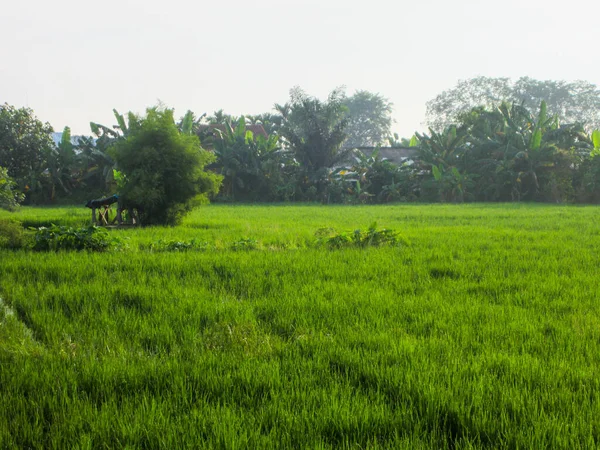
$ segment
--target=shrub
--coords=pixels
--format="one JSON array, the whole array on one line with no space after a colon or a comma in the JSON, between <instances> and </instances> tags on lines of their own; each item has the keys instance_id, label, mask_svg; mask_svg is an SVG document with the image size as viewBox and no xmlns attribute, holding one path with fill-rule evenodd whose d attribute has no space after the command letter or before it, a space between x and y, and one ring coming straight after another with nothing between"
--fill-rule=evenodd
<instances>
[{"instance_id":1,"label":"shrub","mask_svg":"<svg viewBox=\"0 0 600 450\"><path fill-rule=\"evenodd\" d=\"M50 227L41 227L37 229L34 238L34 242L33 249L39 251L78 250L103 251L107 250L118 241L109 237L108 232L102 228L93 226L77 228L53 225Z\"/></svg>"},{"instance_id":2,"label":"shrub","mask_svg":"<svg viewBox=\"0 0 600 450\"><path fill-rule=\"evenodd\" d=\"M231 244L231 249L235 251L239 251L254 250L258 248L258 241L254 239L250 238L244 238L240 240L235 242Z\"/></svg>"},{"instance_id":3,"label":"shrub","mask_svg":"<svg viewBox=\"0 0 600 450\"><path fill-rule=\"evenodd\" d=\"M9 177L7 169L3 167L0 167L0 208L6 209L10 211L14 211L18 207L20 202L24 200L24 195L16 190L16 184L11 177Z\"/></svg>"},{"instance_id":4,"label":"shrub","mask_svg":"<svg viewBox=\"0 0 600 450\"><path fill-rule=\"evenodd\" d=\"M145 225L176 225L192 206L208 196L217 192L221 181L221 176L203 170L205 166L214 160L214 155L202 149L197 136L181 133L175 123L172 110L167 109L149 108L145 118L139 118L136 123L130 123L126 137L118 141L111 147L110 151L122 175L120 190L125 204L138 209L141 223Z\"/></svg>"},{"instance_id":5,"label":"shrub","mask_svg":"<svg viewBox=\"0 0 600 450\"><path fill-rule=\"evenodd\" d=\"M0 248L17 249L22 248L27 246L27 236L20 222L6 219L0 219Z\"/></svg>"},{"instance_id":6,"label":"shrub","mask_svg":"<svg viewBox=\"0 0 600 450\"><path fill-rule=\"evenodd\" d=\"M174 241L176 240L166 241L160 240L156 242L151 243L150 245L142 246L141 249L156 252L175 252L194 251L192 250L201 251L209 249L209 244L206 242L197 242L194 238L190 241Z\"/></svg>"},{"instance_id":7,"label":"shrub","mask_svg":"<svg viewBox=\"0 0 600 450\"><path fill-rule=\"evenodd\" d=\"M377 224L373 222L366 232L359 229L349 232L338 233L332 228L324 228L317 230L316 234L317 240L317 245L323 245L333 249L352 247L357 247L361 248L403 244L407 244L406 240L399 237L397 232L387 229L377 229Z\"/></svg>"}]
</instances>

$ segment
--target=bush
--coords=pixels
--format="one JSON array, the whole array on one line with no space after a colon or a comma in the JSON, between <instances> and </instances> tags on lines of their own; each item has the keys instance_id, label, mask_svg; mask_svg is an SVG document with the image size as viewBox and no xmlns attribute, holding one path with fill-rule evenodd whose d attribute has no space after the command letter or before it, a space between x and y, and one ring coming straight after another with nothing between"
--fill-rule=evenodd
<instances>
[{"instance_id":1,"label":"bush","mask_svg":"<svg viewBox=\"0 0 600 450\"><path fill-rule=\"evenodd\" d=\"M116 243L116 239L110 239L108 233L104 228L93 226L78 228L53 225L50 227L39 227L35 233L33 249L39 251L78 250L103 251L107 250Z\"/></svg>"},{"instance_id":2,"label":"bush","mask_svg":"<svg viewBox=\"0 0 600 450\"><path fill-rule=\"evenodd\" d=\"M154 252L174 252L197 251L201 251L208 250L210 247L207 242L199 242L194 239L190 241L160 240L149 245L139 247L143 250L148 250Z\"/></svg>"},{"instance_id":3,"label":"bush","mask_svg":"<svg viewBox=\"0 0 600 450\"><path fill-rule=\"evenodd\" d=\"M18 207L20 202L24 200L24 195L16 190L16 184L8 174L7 168L0 167L0 208L6 209L12 211Z\"/></svg>"},{"instance_id":4,"label":"bush","mask_svg":"<svg viewBox=\"0 0 600 450\"><path fill-rule=\"evenodd\" d=\"M0 248L17 249L22 248L27 246L27 236L21 222L4 219L0 219Z\"/></svg>"},{"instance_id":5,"label":"bush","mask_svg":"<svg viewBox=\"0 0 600 450\"><path fill-rule=\"evenodd\" d=\"M173 110L152 108L147 110L147 117L138 119L137 123L130 123L126 137L116 142L110 151L122 174L120 192L124 205L137 208L142 225L176 225L197 201L208 198L208 194L217 193L222 177L213 173L205 172L204 167L215 159L214 155L202 149L197 136L180 132L173 118Z\"/></svg>"},{"instance_id":6,"label":"bush","mask_svg":"<svg viewBox=\"0 0 600 450\"><path fill-rule=\"evenodd\" d=\"M392 230L386 229L377 230L377 224L373 222L366 232L359 229L350 232L336 233L334 229L330 228L324 228L319 230L315 233L317 238L317 245L323 245L333 249L352 247L357 247L361 248L370 247L386 246L402 244L407 244L406 240L399 238L398 233Z\"/></svg>"},{"instance_id":7,"label":"bush","mask_svg":"<svg viewBox=\"0 0 600 450\"><path fill-rule=\"evenodd\" d=\"M234 242L233 242L230 248L235 251L239 251L256 250L258 247L258 241L254 239L250 238L243 238L238 241Z\"/></svg>"}]
</instances>

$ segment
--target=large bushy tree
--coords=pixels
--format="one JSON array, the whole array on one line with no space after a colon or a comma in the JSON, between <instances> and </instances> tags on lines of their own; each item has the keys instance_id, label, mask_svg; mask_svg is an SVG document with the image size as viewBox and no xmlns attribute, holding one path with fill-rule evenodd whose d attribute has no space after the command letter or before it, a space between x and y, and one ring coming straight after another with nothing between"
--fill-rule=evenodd
<instances>
[{"instance_id":1,"label":"large bushy tree","mask_svg":"<svg viewBox=\"0 0 600 450\"><path fill-rule=\"evenodd\" d=\"M6 168L9 176L13 178L17 184L19 189L35 193L43 190L43 173L46 168L47 159L54 148L54 143L51 136L53 129L48 123L43 123L36 118L32 110L28 108L16 108L6 103L0 106L0 165Z\"/></svg>"},{"instance_id":2,"label":"large bushy tree","mask_svg":"<svg viewBox=\"0 0 600 450\"><path fill-rule=\"evenodd\" d=\"M530 110L537 109L542 101L546 102L549 114L558 116L562 123L571 123L578 122L582 124L589 130L600 127L600 89L595 85L586 81L578 81L572 82L548 80L538 80L527 77L522 77L515 81L508 78L493 78L482 76L460 81L454 88L444 91L426 104L426 114L428 125L437 131L457 122L460 116L477 107L493 108L498 106L504 101L522 106Z\"/></svg>"},{"instance_id":3,"label":"large bushy tree","mask_svg":"<svg viewBox=\"0 0 600 450\"><path fill-rule=\"evenodd\" d=\"M202 149L198 137L192 133L182 133L175 122L172 110L161 108L148 108L145 118L130 116L126 137L118 140L112 145L110 152L123 176L123 183L120 187L120 193L125 203L137 208L142 224L177 224L185 213L189 211L195 199L205 198L209 195L217 192L221 181L220 176L204 170L205 166L214 160L214 155Z\"/></svg>"},{"instance_id":4,"label":"large bushy tree","mask_svg":"<svg viewBox=\"0 0 600 450\"><path fill-rule=\"evenodd\" d=\"M372 93L364 90L359 90L343 101L347 109L346 115L348 122L346 130L347 138L344 143L344 147L367 147L381 145L391 135L392 115L392 103L381 95Z\"/></svg>"},{"instance_id":5,"label":"large bushy tree","mask_svg":"<svg viewBox=\"0 0 600 450\"><path fill-rule=\"evenodd\" d=\"M221 198L233 201L238 200L270 201L281 199L280 190L287 184L283 177L287 172L288 154L278 146L278 135L271 135L267 138L261 135L256 136L246 128L246 117L240 117L235 127L228 123L220 129L214 128L215 136L212 143L214 153L217 159L211 167L223 176L223 186L221 192Z\"/></svg>"},{"instance_id":6,"label":"large bushy tree","mask_svg":"<svg viewBox=\"0 0 600 450\"><path fill-rule=\"evenodd\" d=\"M16 187L16 183L10 177L6 168L0 167L0 209L6 209L10 211L15 209L23 199L23 194L17 191Z\"/></svg>"},{"instance_id":7,"label":"large bushy tree","mask_svg":"<svg viewBox=\"0 0 600 450\"><path fill-rule=\"evenodd\" d=\"M283 111L282 135L294 154L299 163L308 171L312 172L331 167L343 158L342 145L347 136L346 132L348 121L346 114L347 109L344 103L344 92L339 89L332 91L327 100L323 101L308 95L297 87L290 91L290 100L289 104L279 108Z\"/></svg>"}]
</instances>

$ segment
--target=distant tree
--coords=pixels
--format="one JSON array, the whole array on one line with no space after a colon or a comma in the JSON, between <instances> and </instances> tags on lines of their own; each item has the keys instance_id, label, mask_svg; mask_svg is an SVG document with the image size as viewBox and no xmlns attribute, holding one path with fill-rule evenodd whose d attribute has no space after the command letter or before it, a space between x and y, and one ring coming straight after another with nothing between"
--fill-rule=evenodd
<instances>
[{"instance_id":1,"label":"distant tree","mask_svg":"<svg viewBox=\"0 0 600 450\"><path fill-rule=\"evenodd\" d=\"M280 114L267 112L262 114L245 116L246 124L251 124L253 125L258 124L262 125L265 131L269 136L274 134L279 135L283 120L283 116Z\"/></svg>"},{"instance_id":2,"label":"distant tree","mask_svg":"<svg viewBox=\"0 0 600 450\"><path fill-rule=\"evenodd\" d=\"M476 181L473 191L476 200L512 201L519 200L527 200L561 202L567 201L573 197L572 179L577 162L577 153L589 154L589 140L580 125L561 125L557 115L548 115L546 103L542 101L539 107L531 110L515 103L502 103L499 107L491 109L476 108L468 115L463 116L464 120L462 126L467 132L467 143L465 155L461 160L461 173L469 173Z\"/></svg>"},{"instance_id":3,"label":"distant tree","mask_svg":"<svg viewBox=\"0 0 600 450\"><path fill-rule=\"evenodd\" d=\"M198 137L193 134L185 134L180 132L173 116L173 110L155 108L148 109L145 117L130 117L126 138L117 140L112 146L109 151L123 176L123 183L119 192L126 203L138 208L141 221L144 225L157 224L176 225L186 212L190 210L194 200L217 193L221 179L219 175L205 171L204 167L215 159L214 155L202 149Z\"/></svg>"},{"instance_id":4,"label":"distant tree","mask_svg":"<svg viewBox=\"0 0 600 450\"><path fill-rule=\"evenodd\" d=\"M205 121L210 124L226 124L237 123L238 118L232 115L225 113L223 109L219 109L212 114L205 117Z\"/></svg>"},{"instance_id":5,"label":"distant tree","mask_svg":"<svg viewBox=\"0 0 600 450\"><path fill-rule=\"evenodd\" d=\"M0 167L0 209L6 209L10 211L14 210L24 198L23 194L17 191L16 187L16 183L10 177L6 168Z\"/></svg>"},{"instance_id":6,"label":"distant tree","mask_svg":"<svg viewBox=\"0 0 600 450\"><path fill-rule=\"evenodd\" d=\"M198 119L195 115L191 110L188 110L184 116L183 116L178 124L178 127L181 133L189 135L192 134L197 134L199 126L202 121L206 116L206 114L201 115Z\"/></svg>"},{"instance_id":7,"label":"distant tree","mask_svg":"<svg viewBox=\"0 0 600 450\"><path fill-rule=\"evenodd\" d=\"M391 102L379 94L376 94L363 90L355 92L352 96L345 98L344 103L347 108L347 117L348 123L346 131L348 135L343 147L361 147L376 146L382 144L391 134L390 130L392 122L391 114L393 110Z\"/></svg>"},{"instance_id":8,"label":"distant tree","mask_svg":"<svg viewBox=\"0 0 600 450\"><path fill-rule=\"evenodd\" d=\"M77 169L77 156L75 152L75 147L71 141L71 133L69 127L65 127L58 145L50 150L47 156L47 165L50 189L49 200L54 202L56 195L56 188L59 187L62 193L68 195L71 193L76 184L75 176Z\"/></svg>"},{"instance_id":9,"label":"distant tree","mask_svg":"<svg viewBox=\"0 0 600 450\"><path fill-rule=\"evenodd\" d=\"M246 128L246 119L242 116L235 127L225 124L223 131L217 129L215 138L213 142L213 151L217 159L210 167L223 176L223 184L220 196L228 200L253 200L270 201L283 199L279 192L286 183L285 179L287 162L289 161L288 152L282 150L278 144L278 137L275 133L267 138L261 135L255 135Z\"/></svg>"},{"instance_id":10,"label":"distant tree","mask_svg":"<svg viewBox=\"0 0 600 450\"><path fill-rule=\"evenodd\" d=\"M309 172L314 172L324 168L329 168L341 160L345 156L341 146L347 137L346 131L348 123L347 108L344 104L344 95L342 90L338 89L334 90L325 102L309 96L297 86L290 91L290 103L281 108L287 110L283 116L283 120L281 133L290 148L294 153L297 161Z\"/></svg>"},{"instance_id":11,"label":"distant tree","mask_svg":"<svg viewBox=\"0 0 600 450\"><path fill-rule=\"evenodd\" d=\"M46 158L55 146L51 136L53 129L48 123L43 123L35 117L33 111L27 108L16 108L6 103L0 106L0 166L5 167L18 186L20 190L34 192L43 190L43 173L46 168Z\"/></svg>"},{"instance_id":12,"label":"distant tree","mask_svg":"<svg viewBox=\"0 0 600 450\"><path fill-rule=\"evenodd\" d=\"M514 83L508 78L491 78L482 76L466 80L462 80L453 88L443 92L427 103L426 117L429 126L438 131L458 121L461 114L469 113L473 108L481 106L486 108L497 107L504 101L522 106L530 110L537 109L542 101L546 102L549 114L558 116L562 123L581 123L589 130L600 126L600 91L596 85L585 81L566 82L549 80L542 81L523 76Z\"/></svg>"}]
</instances>

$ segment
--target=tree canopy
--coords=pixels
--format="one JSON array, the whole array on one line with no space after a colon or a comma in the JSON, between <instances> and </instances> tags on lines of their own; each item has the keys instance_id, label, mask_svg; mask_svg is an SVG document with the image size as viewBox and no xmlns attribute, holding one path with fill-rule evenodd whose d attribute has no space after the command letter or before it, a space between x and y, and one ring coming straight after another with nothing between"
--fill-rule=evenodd
<instances>
[{"instance_id":1,"label":"tree canopy","mask_svg":"<svg viewBox=\"0 0 600 450\"><path fill-rule=\"evenodd\" d=\"M340 160L342 153L342 145L347 136L346 132L348 121L346 114L347 109L344 103L344 92L339 89L332 91L325 102L308 95L297 87L290 91L290 103L282 110L283 122L281 132L286 142L294 153L298 162L309 171L317 171L321 169L330 167Z\"/></svg>"},{"instance_id":2,"label":"tree canopy","mask_svg":"<svg viewBox=\"0 0 600 450\"><path fill-rule=\"evenodd\" d=\"M15 209L23 199L23 194L19 193L16 189L16 184L10 177L6 168L0 167L0 208L5 209L11 211Z\"/></svg>"},{"instance_id":3,"label":"tree canopy","mask_svg":"<svg viewBox=\"0 0 600 450\"><path fill-rule=\"evenodd\" d=\"M45 165L49 155L55 147L51 135L54 129L47 123L43 123L36 118L32 110L28 108L16 108L6 103L0 106L0 166L5 167L9 176L15 180L20 190L34 190L42 188L41 174L46 169Z\"/></svg>"},{"instance_id":4,"label":"tree canopy","mask_svg":"<svg viewBox=\"0 0 600 450\"><path fill-rule=\"evenodd\" d=\"M181 133L174 119L172 109L148 108L145 117L136 117L130 114L129 124L125 138L117 140L109 150L123 176L120 191L125 203L138 209L142 224L177 224L192 205L194 199L198 199L217 192L221 181L220 175L204 171L205 166L214 160L214 155L202 149L198 137L193 134Z\"/></svg>"},{"instance_id":5,"label":"tree canopy","mask_svg":"<svg viewBox=\"0 0 600 450\"><path fill-rule=\"evenodd\" d=\"M577 81L573 82L546 80L542 81L523 76L514 82L508 78L493 78L481 76L475 78L459 81L455 87L441 93L426 104L426 116L428 125L437 131L441 131L446 127L460 120L461 114L469 113L473 108L482 106L488 108L498 106L504 101L518 104L530 110L537 108L543 100L547 103L548 114L557 115L563 123L580 123L590 130L600 127L600 91L597 86L586 81Z\"/></svg>"},{"instance_id":6,"label":"tree canopy","mask_svg":"<svg viewBox=\"0 0 600 450\"><path fill-rule=\"evenodd\" d=\"M344 143L344 147L363 147L376 146L382 144L391 134L391 129L392 121L391 114L393 110L391 102L380 94L376 94L363 90L359 90L349 97L345 98L344 103L347 109L346 115L348 122L346 130L347 134L347 138Z\"/></svg>"}]
</instances>

